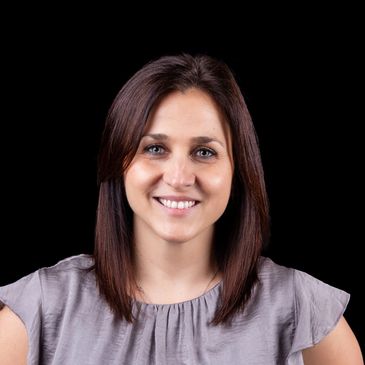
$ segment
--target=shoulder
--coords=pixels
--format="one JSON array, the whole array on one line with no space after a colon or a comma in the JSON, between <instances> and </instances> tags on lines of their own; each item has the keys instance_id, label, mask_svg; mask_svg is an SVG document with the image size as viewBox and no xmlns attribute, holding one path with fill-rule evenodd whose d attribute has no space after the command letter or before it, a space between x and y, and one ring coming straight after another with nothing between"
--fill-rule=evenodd
<instances>
[{"instance_id":1,"label":"shoulder","mask_svg":"<svg viewBox=\"0 0 365 365\"><path fill-rule=\"evenodd\" d=\"M275 263L272 259L263 256L260 258L258 274L260 282L264 285L272 289L279 290L291 291L298 299L305 293L314 295L318 295L322 294L330 298L337 297L346 303L349 299L349 294L342 290L328 284L308 273L300 270Z\"/></svg>"},{"instance_id":2,"label":"shoulder","mask_svg":"<svg viewBox=\"0 0 365 365\"><path fill-rule=\"evenodd\" d=\"M51 278L55 276L59 279L64 278L75 276L82 276L84 273L92 270L94 265L94 261L92 255L81 254L69 257L68 257L59 261L53 266L44 267L38 270L39 274L42 278Z\"/></svg>"},{"instance_id":3,"label":"shoulder","mask_svg":"<svg viewBox=\"0 0 365 365\"><path fill-rule=\"evenodd\" d=\"M269 258L263 257L260 263L259 276L261 285L267 299L270 300L270 308L277 308L279 313L284 310L291 315L289 316L292 329L291 336L291 349L290 353L293 357L302 350L312 347L322 341L336 326L339 328L336 332L340 333L345 320L341 319L351 296L345 291L330 285L311 275L303 271L276 264Z\"/></svg>"},{"instance_id":4,"label":"shoulder","mask_svg":"<svg viewBox=\"0 0 365 365\"><path fill-rule=\"evenodd\" d=\"M291 328L288 337L291 341L289 356L296 357L302 350L311 348L322 341L332 330L335 335L331 338L342 338L344 323L343 314L347 306L350 296L347 292L330 285L303 271L277 264L269 258L262 257L259 264L259 286L258 295L260 299L259 303L264 303L266 309L270 308L271 317L275 315L289 323ZM321 345L313 356L328 352L322 350L325 346ZM308 359L314 353L314 349L305 355ZM327 340L323 343L335 343ZM317 364L317 362L306 361L309 363Z\"/></svg>"},{"instance_id":5,"label":"shoulder","mask_svg":"<svg viewBox=\"0 0 365 365\"><path fill-rule=\"evenodd\" d=\"M338 310L347 306L350 296L347 292L326 283L306 272L286 266L280 265L276 263L268 257L261 257L259 264L258 275L262 290L270 293L271 297L276 297L288 303L289 302L294 306L295 314L299 315L304 308L309 307L314 315L319 315L326 308L332 308L337 313Z\"/></svg>"},{"instance_id":6,"label":"shoulder","mask_svg":"<svg viewBox=\"0 0 365 365\"><path fill-rule=\"evenodd\" d=\"M41 268L42 271L50 273L56 273L68 271L76 271L80 270L87 269L93 266L94 262L92 255L82 254L78 254L80 255L71 256L61 260L56 263L55 265Z\"/></svg>"},{"instance_id":7,"label":"shoulder","mask_svg":"<svg viewBox=\"0 0 365 365\"><path fill-rule=\"evenodd\" d=\"M59 287L61 285L75 285L78 281L82 281L87 277L88 273L92 272L93 267L94 263L92 256L84 254L79 254L81 255L72 256L59 261L55 265L39 269L37 273L41 282L42 287L45 285L50 286L55 285Z\"/></svg>"},{"instance_id":8,"label":"shoulder","mask_svg":"<svg viewBox=\"0 0 365 365\"><path fill-rule=\"evenodd\" d=\"M293 292L294 287L294 278L296 270L292 268L275 263L271 258L261 256L258 267L258 276L262 289L269 290L273 292L279 293L288 291Z\"/></svg>"},{"instance_id":9,"label":"shoulder","mask_svg":"<svg viewBox=\"0 0 365 365\"><path fill-rule=\"evenodd\" d=\"M43 268L39 270L39 277L43 300L45 307L58 306L63 301L72 299L78 296L80 288L82 288L83 292L93 290L96 288L94 272L93 270L94 264L93 258L89 255L82 254L75 256L69 257L60 261L56 264L52 266Z\"/></svg>"},{"instance_id":10,"label":"shoulder","mask_svg":"<svg viewBox=\"0 0 365 365\"><path fill-rule=\"evenodd\" d=\"M61 323L65 313L74 313L74 309L87 306L91 298L96 297L96 284L93 269L93 258L88 255L77 255L62 260L52 266L42 268L8 285L0 287L0 301L6 305L0 312L0 358L3 359L5 355L10 360L4 364L26 364L14 356L28 350L26 346L24 351L24 343L29 345L29 356L34 359L38 358L42 339L46 331L52 329L52 323ZM30 338L27 340L27 333Z\"/></svg>"},{"instance_id":11,"label":"shoulder","mask_svg":"<svg viewBox=\"0 0 365 365\"><path fill-rule=\"evenodd\" d=\"M82 276L84 272L92 271L94 263L92 256L84 254L80 254L63 259L59 261L53 266L43 267L25 276L14 282L4 286L0 288L0 293L5 292L13 288L28 285L33 282L34 283L39 283L39 281L46 281L53 278L62 279L66 280L78 276Z\"/></svg>"},{"instance_id":12,"label":"shoulder","mask_svg":"<svg viewBox=\"0 0 365 365\"><path fill-rule=\"evenodd\" d=\"M258 310L264 317L268 316L267 320L273 321L284 322L290 321L294 316L295 291L294 288L294 269L280 265L276 263L268 257L261 257L258 266L258 282L253 291L250 303L250 310L257 314Z\"/></svg>"},{"instance_id":13,"label":"shoulder","mask_svg":"<svg viewBox=\"0 0 365 365\"><path fill-rule=\"evenodd\" d=\"M261 256L259 262L258 269L259 277L266 280L270 278L275 280L279 278L287 277L288 278L293 275L293 273L295 269L281 265L275 262L270 258L269 257Z\"/></svg>"},{"instance_id":14,"label":"shoulder","mask_svg":"<svg viewBox=\"0 0 365 365\"><path fill-rule=\"evenodd\" d=\"M94 283L93 276L93 258L89 255L82 254L64 259L52 266L42 268L6 286L0 287L0 300L14 311L21 317L26 316L45 310L49 305L59 306L63 300L73 295L79 286L92 287Z\"/></svg>"}]
</instances>

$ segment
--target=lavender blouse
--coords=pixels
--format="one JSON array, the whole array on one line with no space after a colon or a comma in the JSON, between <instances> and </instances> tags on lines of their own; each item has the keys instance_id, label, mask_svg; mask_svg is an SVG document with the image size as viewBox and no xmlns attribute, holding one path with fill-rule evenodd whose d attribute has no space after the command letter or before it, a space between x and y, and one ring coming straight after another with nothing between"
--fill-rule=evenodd
<instances>
[{"instance_id":1,"label":"lavender blouse","mask_svg":"<svg viewBox=\"0 0 365 365\"><path fill-rule=\"evenodd\" d=\"M100 296L96 285L94 272L86 269L94 263L89 255L78 255L63 260L51 267L43 268L9 285L0 288L0 300L12 309L24 323L28 333L29 342L28 365L35 365L188 365L260 365L281 364L296 365L303 364L301 350L316 344L333 329L343 313L350 298L348 293L328 285L301 271L278 265L268 258L262 257L259 272L260 279L244 312L235 316L230 324L215 326L207 324L213 317L218 304L223 282L217 284L200 297L175 304L142 304L138 319L133 325L120 320L112 313L104 299ZM133 310L136 315L138 302L133 302Z\"/></svg>"}]
</instances>

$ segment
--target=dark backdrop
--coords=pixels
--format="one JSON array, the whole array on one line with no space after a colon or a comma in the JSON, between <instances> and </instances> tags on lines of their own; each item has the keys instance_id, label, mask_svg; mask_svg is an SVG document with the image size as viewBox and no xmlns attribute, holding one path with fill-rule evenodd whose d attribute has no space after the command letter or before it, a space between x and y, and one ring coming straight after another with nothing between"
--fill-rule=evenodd
<instances>
[{"instance_id":1,"label":"dark backdrop","mask_svg":"<svg viewBox=\"0 0 365 365\"><path fill-rule=\"evenodd\" d=\"M71 17L56 21L53 17L37 23L18 23L20 33L10 31L4 46L3 86L5 90L2 141L3 229L0 262L0 286L11 282L43 266L52 265L62 258L75 254L92 252L97 191L96 180L96 157L102 128L109 105L124 82L147 61L161 55L179 52L206 53L224 60L233 70L242 89L258 133L271 205L272 225L272 242L267 252L276 262L303 270L326 282L353 294L345 315L363 346L365 333L362 311L365 303L361 296L362 260L360 249L364 242L362 234L363 204L361 173L363 164L359 106L360 62L356 27L343 26L335 20L323 22L323 18L308 18L300 22L283 18L262 29L262 22L243 29L238 23L236 28L223 30L215 24L187 36L183 30L178 36L173 22L159 32L148 27L138 36L130 26L103 33L97 21Z\"/></svg>"}]
</instances>

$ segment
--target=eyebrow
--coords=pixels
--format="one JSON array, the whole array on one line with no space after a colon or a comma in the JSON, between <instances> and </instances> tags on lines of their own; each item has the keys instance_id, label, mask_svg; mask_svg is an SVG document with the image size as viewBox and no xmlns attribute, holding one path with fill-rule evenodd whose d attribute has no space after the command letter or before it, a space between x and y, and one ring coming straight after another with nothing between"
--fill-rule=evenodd
<instances>
[{"instance_id":1,"label":"eyebrow","mask_svg":"<svg viewBox=\"0 0 365 365\"><path fill-rule=\"evenodd\" d=\"M215 142L219 143L222 147L225 147L224 143L221 142L221 141L214 137L206 136L199 136L195 137L192 137L191 140L196 143L200 143L202 144L206 143ZM158 133L157 134L153 134L149 133L142 136L142 138L146 137L150 137L158 141L164 141L169 139L169 137L167 135Z\"/></svg>"}]
</instances>

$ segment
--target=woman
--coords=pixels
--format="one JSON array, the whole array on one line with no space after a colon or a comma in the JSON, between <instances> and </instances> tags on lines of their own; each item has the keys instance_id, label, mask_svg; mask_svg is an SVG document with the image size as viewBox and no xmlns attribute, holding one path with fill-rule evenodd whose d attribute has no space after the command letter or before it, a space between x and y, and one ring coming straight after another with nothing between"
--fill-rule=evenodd
<instances>
[{"instance_id":1,"label":"woman","mask_svg":"<svg viewBox=\"0 0 365 365\"><path fill-rule=\"evenodd\" d=\"M262 247L269 239L269 214L261 161L253 125L242 95L232 74L225 64L206 56L183 55L163 57L146 65L127 82L116 97L109 111L102 140L99 163L100 190L97 217L95 252L93 257L81 255L68 258L49 268L44 268L0 290L0 299L6 306L0 313L0 357L8 364L24 364L27 355L29 364L300 364L353 364L363 364L358 343L343 316L349 298L348 294L299 271L280 266L261 256Z\"/></svg>"}]
</instances>

